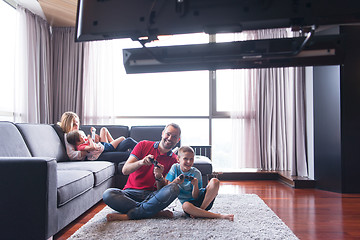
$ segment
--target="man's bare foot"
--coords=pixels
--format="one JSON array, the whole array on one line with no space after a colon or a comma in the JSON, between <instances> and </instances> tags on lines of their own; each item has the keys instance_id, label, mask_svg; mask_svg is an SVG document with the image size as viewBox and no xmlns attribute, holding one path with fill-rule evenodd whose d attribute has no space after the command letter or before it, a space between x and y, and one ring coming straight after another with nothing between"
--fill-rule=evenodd
<instances>
[{"instance_id":1,"label":"man's bare foot","mask_svg":"<svg viewBox=\"0 0 360 240\"><path fill-rule=\"evenodd\" d=\"M225 214L227 215L222 215L221 219L222 218L223 219L227 219L231 221L234 221L234 215L230 214Z\"/></svg>"},{"instance_id":2,"label":"man's bare foot","mask_svg":"<svg viewBox=\"0 0 360 240\"><path fill-rule=\"evenodd\" d=\"M111 214L107 214L106 219L107 217L107 221L116 221L129 220L128 216L126 214L114 213L109 213Z\"/></svg>"},{"instance_id":3,"label":"man's bare foot","mask_svg":"<svg viewBox=\"0 0 360 240\"><path fill-rule=\"evenodd\" d=\"M169 210L165 210L158 212L155 216L155 217L160 218L173 218L173 212L172 212Z\"/></svg>"}]
</instances>

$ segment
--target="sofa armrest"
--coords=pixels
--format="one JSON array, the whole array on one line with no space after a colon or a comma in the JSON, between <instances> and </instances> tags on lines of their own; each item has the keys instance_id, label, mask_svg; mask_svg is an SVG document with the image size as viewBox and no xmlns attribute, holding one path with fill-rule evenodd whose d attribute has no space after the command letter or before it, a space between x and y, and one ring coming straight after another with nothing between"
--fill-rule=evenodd
<instances>
[{"instance_id":1,"label":"sofa armrest","mask_svg":"<svg viewBox=\"0 0 360 240\"><path fill-rule=\"evenodd\" d=\"M47 239L56 233L57 229L57 209L56 204L57 198L56 194L57 184L57 163L54 158L28 157L0 157L0 191L1 195L0 200L0 223L2 231L1 236L5 239Z\"/></svg>"}]
</instances>

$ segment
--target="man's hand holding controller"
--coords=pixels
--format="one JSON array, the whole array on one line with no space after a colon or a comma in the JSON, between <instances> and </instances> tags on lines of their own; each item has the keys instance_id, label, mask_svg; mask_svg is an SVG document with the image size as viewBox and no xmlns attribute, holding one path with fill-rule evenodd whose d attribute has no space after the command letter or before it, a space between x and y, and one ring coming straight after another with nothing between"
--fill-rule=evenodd
<instances>
[{"instance_id":1,"label":"man's hand holding controller","mask_svg":"<svg viewBox=\"0 0 360 240\"><path fill-rule=\"evenodd\" d=\"M152 157L148 159L150 160L150 161L154 166L154 176L156 181L160 181L164 180L164 178L162 174L164 170L164 166L159 163L158 162L157 160Z\"/></svg>"},{"instance_id":2,"label":"man's hand holding controller","mask_svg":"<svg viewBox=\"0 0 360 240\"><path fill-rule=\"evenodd\" d=\"M158 166L158 161L157 160L153 158L149 158L152 164L156 167L160 168L159 164Z\"/></svg>"}]
</instances>

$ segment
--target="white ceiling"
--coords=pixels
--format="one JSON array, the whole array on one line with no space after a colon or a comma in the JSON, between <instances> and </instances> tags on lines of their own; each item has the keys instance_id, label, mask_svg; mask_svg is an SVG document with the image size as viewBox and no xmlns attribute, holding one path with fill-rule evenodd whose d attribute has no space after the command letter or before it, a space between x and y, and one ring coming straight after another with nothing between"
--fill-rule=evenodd
<instances>
[{"instance_id":1,"label":"white ceiling","mask_svg":"<svg viewBox=\"0 0 360 240\"><path fill-rule=\"evenodd\" d=\"M18 4L29 10L35 14L40 16L44 19L46 19L45 15L38 1L36 0L12 0L14 1Z\"/></svg>"}]
</instances>

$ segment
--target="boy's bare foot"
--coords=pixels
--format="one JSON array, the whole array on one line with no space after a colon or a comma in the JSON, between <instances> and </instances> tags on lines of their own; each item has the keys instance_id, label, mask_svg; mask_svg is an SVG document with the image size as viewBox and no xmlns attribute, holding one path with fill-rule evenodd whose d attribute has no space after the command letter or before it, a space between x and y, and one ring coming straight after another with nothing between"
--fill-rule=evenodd
<instances>
[{"instance_id":1,"label":"boy's bare foot","mask_svg":"<svg viewBox=\"0 0 360 240\"><path fill-rule=\"evenodd\" d=\"M107 214L106 219L107 217L107 221L116 221L129 220L128 216L126 214L114 213L109 213L111 214Z\"/></svg>"},{"instance_id":2,"label":"boy's bare foot","mask_svg":"<svg viewBox=\"0 0 360 240\"><path fill-rule=\"evenodd\" d=\"M160 218L173 218L173 212L172 212L169 210L165 210L158 212L155 216L155 217Z\"/></svg>"},{"instance_id":3,"label":"boy's bare foot","mask_svg":"<svg viewBox=\"0 0 360 240\"><path fill-rule=\"evenodd\" d=\"M221 218L223 219L227 219L231 221L234 221L234 215L230 214L224 214L224 216L223 214Z\"/></svg>"}]
</instances>

